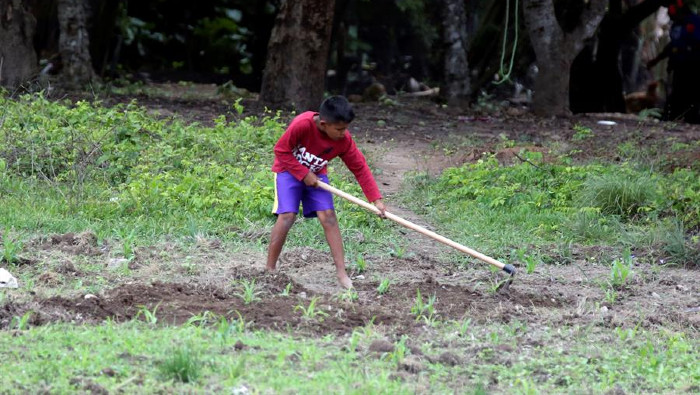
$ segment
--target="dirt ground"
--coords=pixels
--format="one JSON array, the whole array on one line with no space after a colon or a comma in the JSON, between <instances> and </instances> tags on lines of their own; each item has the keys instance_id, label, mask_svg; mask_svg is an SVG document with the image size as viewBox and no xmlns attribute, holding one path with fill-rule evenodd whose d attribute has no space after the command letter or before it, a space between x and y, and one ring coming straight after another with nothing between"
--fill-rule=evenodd
<instances>
[{"instance_id":1,"label":"dirt ground","mask_svg":"<svg viewBox=\"0 0 700 395\"><path fill-rule=\"evenodd\" d=\"M445 247L408 231L404 236L411 239L409 250L403 257L384 258L368 257L369 271L353 275L358 301L344 300L333 275L332 262L325 245L285 250L277 274L265 274L263 253L227 251L218 240L200 240L194 253L172 244L138 249L127 280L111 267L109 253L99 247L93 234L49 235L28 245L30 259L23 264L32 266L49 259L61 263L40 274L30 297L9 297L0 309L0 328L9 327L12 318L33 310L31 324L39 325L51 322L97 323L109 317L118 322L133 319L143 307L156 312L160 322L182 323L205 310L235 318L238 312L254 327L313 334L345 334L370 323L385 328L388 338L421 333L425 325L410 314L418 289L424 297L435 295L438 321L469 319L480 323L521 321L534 331L545 328L567 323L611 328L618 326L669 327L697 333L700 328L700 273L697 267L665 268L638 263L626 288L620 289L614 306L607 302L600 284L610 276L610 266L592 264L583 258L597 253L580 248L573 250L574 263L565 265L541 265L529 276L522 267L511 286L504 291L492 291L505 275L490 271L484 264L461 270L442 258ZM619 159L619 144L630 141L634 147L659 147L657 155L666 155L673 144L680 148L665 162L668 167L699 167L699 147L682 148L700 139L700 127L644 120L632 115L601 114L560 119L537 119L516 108L493 115L478 112L452 113L427 100L404 99L396 105L358 104L353 131L362 149L373 159L380 185L393 212L429 227L433 226L407 208L391 201L408 171L426 171L435 175L444 168L476 160L485 152L493 152L504 162L519 161L517 150L509 149L503 141L511 140L548 153L552 146L565 153L577 148L576 158L600 157ZM140 97L138 102L162 114L176 114L205 123L231 107L216 101L196 102L186 100ZM59 291L66 282L80 278L84 284L103 284L105 290L92 295ZM256 280L258 300L246 305L231 280ZM318 298L318 306L328 315L322 320L307 320L297 306L307 306L312 298ZM589 127L595 138L572 141L576 128ZM393 280L388 293L381 295L376 290L382 277ZM245 102L247 112L256 112L255 102ZM615 121L616 125L599 125L599 120ZM88 263L99 268L91 271L83 269ZM290 295L282 295L290 283Z\"/></svg>"}]
</instances>

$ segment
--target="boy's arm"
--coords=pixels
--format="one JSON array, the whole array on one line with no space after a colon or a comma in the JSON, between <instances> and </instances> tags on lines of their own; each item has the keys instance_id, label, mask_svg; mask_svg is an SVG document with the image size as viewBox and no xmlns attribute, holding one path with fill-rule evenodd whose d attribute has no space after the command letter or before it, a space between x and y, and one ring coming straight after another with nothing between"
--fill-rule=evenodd
<instances>
[{"instance_id":1,"label":"boy's arm","mask_svg":"<svg viewBox=\"0 0 700 395\"><path fill-rule=\"evenodd\" d=\"M354 175L361 187L365 195L369 202L375 202L381 199L382 195L379 191L378 187L364 156L351 138L349 147L340 157L348 168ZM383 208L383 204L380 200L379 203ZM383 211L383 209L377 205L378 208Z\"/></svg>"},{"instance_id":2,"label":"boy's arm","mask_svg":"<svg viewBox=\"0 0 700 395\"><path fill-rule=\"evenodd\" d=\"M309 168L302 165L296 158L293 153L294 148L295 148L304 132L303 128L298 127L298 124L287 129L274 146L274 152L276 157L282 164L284 168L298 180L304 180L310 172Z\"/></svg>"}]
</instances>

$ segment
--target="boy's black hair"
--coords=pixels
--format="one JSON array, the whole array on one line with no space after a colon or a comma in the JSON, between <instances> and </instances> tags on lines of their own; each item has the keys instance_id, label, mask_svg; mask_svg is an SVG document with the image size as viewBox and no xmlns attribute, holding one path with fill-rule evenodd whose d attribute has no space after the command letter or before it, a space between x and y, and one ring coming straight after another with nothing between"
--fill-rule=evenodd
<instances>
[{"instance_id":1,"label":"boy's black hair","mask_svg":"<svg viewBox=\"0 0 700 395\"><path fill-rule=\"evenodd\" d=\"M352 106L344 96L331 96L324 100L321 105L319 112L321 119L331 123L342 122L351 123L355 116Z\"/></svg>"}]
</instances>

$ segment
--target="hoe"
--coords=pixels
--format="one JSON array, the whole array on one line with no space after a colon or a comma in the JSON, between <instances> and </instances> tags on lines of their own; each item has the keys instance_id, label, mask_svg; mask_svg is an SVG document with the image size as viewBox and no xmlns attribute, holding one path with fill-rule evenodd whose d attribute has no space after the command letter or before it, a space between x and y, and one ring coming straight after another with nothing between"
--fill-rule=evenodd
<instances>
[{"instance_id":1,"label":"hoe","mask_svg":"<svg viewBox=\"0 0 700 395\"><path fill-rule=\"evenodd\" d=\"M389 212L385 211L385 217L405 227L423 234L433 239L456 249L484 262L494 266L510 275L509 279L498 288L507 288L512 282L515 271L514 265L509 264L505 264L497 260L449 239ZM377 214L380 214L379 210L373 205L352 195L342 191L319 180L317 186L335 195L343 198L364 208Z\"/></svg>"}]
</instances>

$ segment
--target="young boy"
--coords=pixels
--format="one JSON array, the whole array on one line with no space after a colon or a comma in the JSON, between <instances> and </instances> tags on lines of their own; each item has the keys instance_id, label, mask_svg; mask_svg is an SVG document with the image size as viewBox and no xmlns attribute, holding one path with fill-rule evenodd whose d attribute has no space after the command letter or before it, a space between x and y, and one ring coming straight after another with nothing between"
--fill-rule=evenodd
<instances>
[{"instance_id":1,"label":"young boy","mask_svg":"<svg viewBox=\"0 0 700 395\"><path fill-rule=\"evenodd\" d=\"M332 96L322 102L318 113L308 111L296 116L274 147L275 157L272 170L275 174L275 201L272 212L278 217L271 233L266 269L270 271L274 271L288 233L294 223L301 202L304 217L318 217L322 226L334 260L337 278L340 285L347 289L352 288L352 283L345 270L344 254L342 240L334 209L332 193L316 187L318 180L328 183L326 164L338 155L355 176L368 200L374 204L383 214L385 209L380 192L364 157L357 147L346 127L354 118L354 112L349 102L343 96Z\"/></svg>"}]
</instances>

